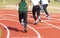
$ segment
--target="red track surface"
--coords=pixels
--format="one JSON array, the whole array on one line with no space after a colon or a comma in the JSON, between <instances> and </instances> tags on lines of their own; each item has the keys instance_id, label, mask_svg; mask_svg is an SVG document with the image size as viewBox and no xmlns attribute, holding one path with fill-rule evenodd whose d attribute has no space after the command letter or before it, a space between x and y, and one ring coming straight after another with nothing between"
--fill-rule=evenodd
<instances>
[{"instance_id":1,"label":"red track surface","mask_svg":"<svg viewBox=\"0 0 60 38\"><path fill-rule=\"evenodd\" d=\"M25 33L23 31L23 26L21 26L21 24L17 21L19 21L18 18L18 12L15 10L10 10L4 9L0 9L0 23L2 23L8 27L10 31L10 38L37 38L38 35L37 35L35 31L34 31L28 27L27 26L27 31L29 32ZM42 14L41 15L41 20L44 20L40 23L39 21L38 25L34 25L34 20L32 20L33 18L31 12L28 12L28 25L32 27L37 30L40 34L42 38L60 38L60 28L59 30L60 26L60 14L54 13L50 13L51 19L49 20L47 20L46 15ZM4 27L0 26L0 30L1 28L3 32L2 37L2 38L6 38L7 31Z\"/></svg>"}]
</instances>

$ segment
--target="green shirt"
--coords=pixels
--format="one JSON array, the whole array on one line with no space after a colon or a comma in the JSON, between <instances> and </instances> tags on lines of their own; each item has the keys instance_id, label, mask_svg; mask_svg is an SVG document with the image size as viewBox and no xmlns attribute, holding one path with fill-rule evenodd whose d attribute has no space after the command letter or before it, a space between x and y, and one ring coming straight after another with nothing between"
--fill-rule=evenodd
<instances>
[{"instance_id":1,"label":"green shirt","mask_svg":"<svg viewBox=\"0 0 60 38\"><path fill-rule=\"evenodd\" d=\"M25 1L21 1L19 5L19 11L27 11L27 5Z\"/></svg>"}]
</instances>

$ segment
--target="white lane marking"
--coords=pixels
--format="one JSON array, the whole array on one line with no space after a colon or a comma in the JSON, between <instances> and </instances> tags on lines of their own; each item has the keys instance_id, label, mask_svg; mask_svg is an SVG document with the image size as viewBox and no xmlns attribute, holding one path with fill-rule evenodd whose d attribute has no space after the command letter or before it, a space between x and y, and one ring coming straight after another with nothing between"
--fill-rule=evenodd
<instances>
[{"instance_id":1,"label":"white lane marking","mask_svg":"<svg viewBox=\"0 0 60 38\"><path fill-rule=\"evenodd\" d=\"M51 19L56 19L52 21L58 20L59 21L60 19L52 18ZM12 16L13 15L13 16L16 16L14 14L7 14ZM27 18L31 20L35 20L31 18ZM49 21L49 20L43 20L43 21ZM5 15L7 15L6 13ZM0 17L2 17L0 16ZM17 15L16 15L17 16ZM4 17L5 18L5 17Z\"/></svg>"},{"instance_id":2,"label":"white lane marking","mask_svg":"<svg viewBox=\"0 0 60 38\"><path fill-rule=\"evenodd\" d=\"M15 16L19 16L16 14L4 14L0 15L0 17L5 16L3 15ZM52 18L50 18L56 20L60 20L60 19ZM31 16L33 15L29 14L27 15ZM35 19L29 18L27 18L33 20ZM44 17L43 15L42 17ZM48 21L47 19L46 21Z\"/></svg>"},{"instance_id":3,"label":"white lane marking","mask_svg":"<svg viewBox=\"0 0 60 38\"><path fill-rule=\"evenodd\" d=\"M5 29L6 27L7 33L7 37L5 38L10 38L10 34L9 30L6 25L5 25L2 23L0 23Z\"/></svg>"},{"instance_id":4,"label":"white lane marking","mask_svg":"<svg viewBox=\"0 0 60 38\"><path fill-rule=\"evenodd\" d=\"M50 19L54 19L60 21L60 19L52 18Z\"/></svg>"},{"instance_id":5,"label":"white lane marking","mask_svg":"<svg viewBox=\"0 0 60 38\"><path fill-rule=\"evenodd\" d=\"M41 38L41 36L39 32L32 27L28 25L28 27L36 32L38 36L38 38Z\"/></svg>"},{"instance_id":6,"label":"white lane marking","mask_svg":"<svg viewBox=\"0 0 60 38\"><path fill-rule=\"evenodd\" d=\"M36 28L54 28L52 27L33 27Z\"/></svg>"},{"instance_id":7,"label":"white lane marking","mask_svg":"<svg viewBox=\"0 0 60 38\"><path fill-rule=\"evenodd\" d=\"M60 28L56 26L45 21L41 21L43 22L50 26L54 27L58 29L60 29Z\"/></svg>"},{"instance_id":8,"label":"white lane marking","mask_svg":"<svg viewBox=\"0 0 60 38\"><path fill-rule=\"evenodd\" d=\"M19 16L18 15L14 14L2 14L5 15L15 16ZM55 20L52 21L58 20L59 22L60 19L52 18L50 18ZM29 18L27 19L33 20L35 19ZM49 20L42 20L45 21L51 21ZM0 16L1 18L2 16L3 15ZM4 16L3 18L5 18Z\"/></svg>"},{"instance_id":9,"label":"white lane marking","mask_svg":"<svg viewBox=\"0 0 60 38\"><path fill-rule=\"evenodd\" d=\"M56 27L56 26L49 23L47 23L47 24L52 26L58 29L60 29L59 27ZM47 19L46 21L48 21ZM55 20L56 20L56 19L55 18ZM16 21L16 20L15 19L15 21ZM46 22L45 21L45 23L46 23Z\"/></svg>"},{"instance_id":10,"label":"white lane marking","mask_svg":"<svg viewBox=\"0 0 60 38\"><path fill-rule=\"evenodd\" d=\"M16 14L1 14L0 17L3 16L7 15L12 16L19 16Z\"/></svg>"},{"instance_id":11,"label":"white lane marking","mask_svg":"<svg viewBox=\"0 0 60 38\"><path fill-rule=\"evenodd\" d=\"M42 20L42 22L47 24L58 29L60 29L59 27L52 24L45 22L47 21L51 21L49 20ZM56 19L52 21L58 20L59 22L60 19L52 18L50 19ZM30 18L28 18L32 20L34 19ZM42 15L42 17L43 17L43 16Z\"/></svg>"},{"instance_id":12,"label":"white lane marking","mask_svg":"<svg viewBox=\"0 0 60 38\"><path fill-rule=\"evenodd\" d=\"M41 38L40 33L32 27L28 25L27 24L28 27L34 31L35 31L38 36L38 38ZM12 19L8 19L10 18L6 19L0 19L0 20L4 20L15 21L19 23L19 21Z\"/></svg>"}]
</instances>

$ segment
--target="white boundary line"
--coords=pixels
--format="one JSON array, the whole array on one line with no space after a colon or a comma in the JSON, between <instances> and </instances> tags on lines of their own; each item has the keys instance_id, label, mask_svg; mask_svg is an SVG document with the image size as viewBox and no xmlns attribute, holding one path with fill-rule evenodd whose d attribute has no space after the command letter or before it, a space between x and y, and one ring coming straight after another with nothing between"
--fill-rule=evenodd
<instances>
[{"instance_id":1,"label":"white boundary line","mask_svg":"<svg viewBox=\"0 0 60 38\"><path fill-rule=\"evenodd\" d=\"M30 28L36 32L38 36L38 38L41 38L40 34L38 33L38 31L36 31L34 28L28 25L29 28ZM51 26L57 28L57 29L60 29L59 27L55 26L55 25L51 24L44 21L43 22ZM4 15L16 16L12 14L4 14ZM17 21L18 23L19 21L13 19L9 19L13 21ZM56 20L60 20L60 19L56 19L55 17L54 19L56 19ZM8 20L9 18L8 19L4 19L4 20ZM52 20L53 18L51 18ZM16 15L17 16L17 15ZM1 17L1 16L0 17ZM1 20L1 19L0 19ZM47 21L47 20L46 20Z\"/></svg>"},{"instance_id":2,"label":"white boundary line","mask_svg":"<svg viewBox=\"0 0 60 38\"><path fill-rule=\"evenodd\" d=\"M58 27L54 25L47 22L45 22L50 20L42 20L42 22L47 24L58 29L60 29L60 27ZM50 19L56 19L53 21L58 20L59 22L60 19L52 18ZM34 19L30 18L28 18L32 20Z\"/></svg>"},{"instance_id":3,"label":"white boundary line","mask_svg":"<svg viewBox=\"0 0 60 38\"><path fill-rule=\"evenodd\" d=\"M7 33L7 37L5 38L10 38L10 34L9 30L6 25L5 25L1 23L0 23L5 29L6 27Z\"/></svg>"},{"instance_id":4,"label":"white boundary line","mask_svg":"<svg viewBox=\"0 0 60 38\"><path fill-rule=\"evenodd\" d=\"M60 28L56 26L45 21L41 21L43 22L50 26L54 27L58 29L60 29Z\"/></svg>"},{"instance_id":5,"label":"white boundary line","mask_svg":"<svg viewBox=\"0 0 60 38\"><path fill-rule=\"evenodd\" d=\"M38 36L38 38L41 38L40 33L32 27L28 25L27 24L28 27L34 31L35 31ZM10 18L6 19L0 19L1 20L8 20L15 21L19 23L19 21L12 19L8 19Z\"/></svg>"},{"instance_id":6,"label":"white boundary line","mask_svg":"<svg viewBox=\"0 0 60 38\"><path fill-rule=\"evenodd\" d=\"M36 30L32 27L28 25L28 27L36 32L38 36L38 38L41 38L41 36L37 30Z\"/></svg>"},{"instance_id":7,"label":"white boundary line","mask_svg":"<svg viewBox=\"0 0 60 38\"><path fill-rule=\"evenodd\" d=\"M5 15L15 16L19 16L18 15L10 14L2 14L0 17L1 17ZM58 20L59 22L60 19L52 18L50 19ZM27 18L33 20L35 19L29 18ZM49 20L43 20L46 21L51 21ZM42 15L42 17L43 17L43 16ZM4 18L5 18L6 17L4 17Z\"/></svg>"},{"instance_id":8,"label":"white boundary line","mask_svg":"<svg viewBox=\"0 0 60 38\"><path fill-rule=\"evenodd\" d=\"M1 14L1 16L7 15L14 16L19 16L16 14Z\"/></svg>"},{"instance_id":9,"label":"white boundary line","mask_svg":"<svg viewBox=\"0 0 60 38\"><path fill-rule=\"evenodd\" d=\"M4 16L5 15L15 16L19 16L15 14L2 14L0 17ZM52 18L51 19L59 20L58 21L60 20L60 19ZM27 18L33 20L35 19L29 18ZM30 15L31 17L31 14L27 14ZM47 21L49 20L44 20ZM42 17L44 17L43 15Z\"/></svg>"},{"instance_id":10,"label":"white boundary line","mask_svg":"<svg viewBox=\"0 0 60 38\"><path fill-rule=\"evenodd\" d=\"M14 14L7 14L11 16L15 16ZM54 19L59 21L60 19L52 18L51 19ZM32 20L35 20L31 18L27 18ZM42 21L49 21L49 20L42 20ZM6 15L5 13L4 15ZM4 17L4 18L6 18ZM17 15L16 16L17 16ZM0 16L1 17L1 16ZM52 25L53 25L53 24ZM54 25L55 26L55 25ZM57 27L57 26L56 27ZM58 27L59 28L59 27Z\"/></svg>"}]
</instances>

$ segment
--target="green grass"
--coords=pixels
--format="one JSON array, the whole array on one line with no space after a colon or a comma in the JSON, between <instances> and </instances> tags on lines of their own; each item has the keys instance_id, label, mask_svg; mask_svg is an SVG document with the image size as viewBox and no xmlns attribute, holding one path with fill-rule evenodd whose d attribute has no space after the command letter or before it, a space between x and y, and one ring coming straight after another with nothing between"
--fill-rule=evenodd
<instances>
[{"instance_id":1,"label":"green grass","mask_svg":"<svg viewBox=\"0 0 60 38\"><path fill-rule=\"evenodd\" d=\"M5 0L5 4L3 0L1 0L0 3L0 5L12 4L15 4L19 1L17 0Z\"/></svg>"},{"instance_id":2,"label":"green grass","mask_svg":"<svg viewBox=\"0 0 60 38\"><path fill-rule=\"evenodd\" d=\"M2 7L7 4L8 6L10 4L11 5L15 4L19 1L17 0L6 0L5 4L4 2L3 4L3 0L0 0L0 7ZM60 8L60 2L52 0L50 0L51 2L50 1L49 6ZM56 12L60 13L60 9L55 9L50 7L49 9L48 7L48 11L51 12ZM28 3L29 5L30 1L28 0L26 0Z\"/></svg>"},{"instance_id":3,"label":"green grass","mask_svg":"<svg viewBox=\"0 0 60 38\"><path fill-rule=\"evenodd\" d=\"M60 2L57 1L54 1L54 0L50 0L49 6L51 6L51 7L48 7L48 12L52 12L52 13L60 13L60 9L57 9L57 8L60 8ZM53 7L53 8L52 8Z\"/></svg>"},{"instance_id":4,"label":"green grass","mask_svg":"<svg viewBox=\"0 0 60 38\"><path fill-rule=\"evenodd\" d=\"M58 9L48 8L48 12L51 13L60 13L60 10Z\"/></svg>"},{"instance_id":5,"label":"green grass","mask_svg":"<svg viewBox=\"0 0 60 38\"><path fill-rule=\"evenodd\" d=\"M2 30L0 28L0 38L2 35Z\"/></svg>"},{"instance_id":6,"label":"green grass","mask_svg":"<svg viewBox=\"0 0 60 38\"><path fill-rule=\"evenodd\" d=\"M6 4L5 2L6 5L7 3L10 4L15 4L19 1L17 0L6 0Z\"/></svg>"},{"instance_id":7,"label":"green grass","mask_svg":"<svg viewBox=\"0 0 60 38\"><path fill-rule=\"evenodd\" d=\"M4 4L2 5L7 4L15 4L20 1L16 0L5 0L5 4L3 1L4 0L0 0L0 4ZM29 0L25 0L28 1L29 4Z\"/></svg>"},{"instance_id":8,"label":"green grass","mask_svg":"<svg viewBox=\"0 0 60 38\"><path fill-rule=\"evenodd\" d=\"M51 1L49 5L52 6L60 7L60 2L52 0L49 1Z\"/></svg>"}]
</instances>

